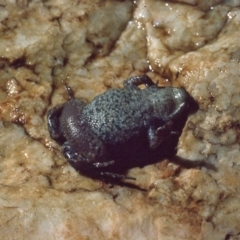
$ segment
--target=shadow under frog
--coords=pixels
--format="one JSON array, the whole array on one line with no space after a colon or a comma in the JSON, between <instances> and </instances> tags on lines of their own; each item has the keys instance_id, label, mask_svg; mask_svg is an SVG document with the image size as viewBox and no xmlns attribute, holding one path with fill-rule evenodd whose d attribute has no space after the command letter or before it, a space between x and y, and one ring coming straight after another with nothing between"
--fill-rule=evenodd
<instances>
[{"instance_id":1,"label":"shadow under frog","mask_svg":"<svg viewBox=\"0 0 240 240\"><path fill-rule=\"evenodd\" d=\"M189 114L195 112L198 108L197 104L189 94L183 88L167 87L159 87L146 75L132 77L124 81L124 88L120 89L111 89L96 97L88 105L84 101L73 98L73 93L70 87L66 85L69 96L69 100L65 103L49 110L47 117L49 132L52 138L62 145L62 152L69 163L78 171L87 176L107 181L127 179L134 179L125 175L125 171L130 168L137 167L141 167L158 162L166 158L171 158L176 155L178 140ZM138 86L143 84L147 87L141 90Z\"/></svg>"}]
</instances>

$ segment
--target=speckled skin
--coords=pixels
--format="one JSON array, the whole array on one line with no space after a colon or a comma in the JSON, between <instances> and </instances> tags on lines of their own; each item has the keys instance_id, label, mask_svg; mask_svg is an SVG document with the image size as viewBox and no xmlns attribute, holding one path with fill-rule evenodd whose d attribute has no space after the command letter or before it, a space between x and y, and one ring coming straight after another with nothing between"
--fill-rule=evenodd
<instances>
[{"instance_id":1,"label":"speckled skin","mask_svg":"<svg viewBox=\"0 0 240 240\"><path fill-rule=\"evenodd\" d=\"M173 135L179 137L183 123L180 128L178 122L185 121L189 113L191 98L187 92L181 88L167 87L157 87L148 76L144 75L130 78L125 81L123 89L112 89L96 97L88 105L82 101L72 98L64 104L51 109L48 114L48 124L51 137L60 143L64 143L61 149L68 160L76 169L94 177L102 176L114 178L125 178L125 175L121 175L107 170L109 169L114 170L110 166L127 167L131 167L130 162L142 152L144 154L153 151L163 145L166 140ZM142 90L137 86L141 84L145 84L146 88ZM142 149L146 149L145 153Z\"/></svg>"}]
</instances>

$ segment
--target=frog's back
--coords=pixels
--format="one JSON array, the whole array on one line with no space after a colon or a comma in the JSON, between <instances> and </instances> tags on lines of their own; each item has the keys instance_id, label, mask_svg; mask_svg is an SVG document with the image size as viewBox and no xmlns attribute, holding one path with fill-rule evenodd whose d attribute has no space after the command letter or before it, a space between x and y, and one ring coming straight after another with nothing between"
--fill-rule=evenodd
<instances>
[{"instance_id":1,"label":"frog's back","mask_svg":"<svg viewBox=\"0 0 240 240\"><path fill-rule=\"evenodd\" d=\"M146 126L153 110L150 105L147 99L143 99L143 95L141 94L141 90L134 91L131 89L112 89L103 94L98 96L89 104L85 108L82 113L82 119L85 119L88 123L93 131L106 143L114 143L124 141L132 137L138 135L142 131L146 131Z\"/></svg>"}]
</instances>

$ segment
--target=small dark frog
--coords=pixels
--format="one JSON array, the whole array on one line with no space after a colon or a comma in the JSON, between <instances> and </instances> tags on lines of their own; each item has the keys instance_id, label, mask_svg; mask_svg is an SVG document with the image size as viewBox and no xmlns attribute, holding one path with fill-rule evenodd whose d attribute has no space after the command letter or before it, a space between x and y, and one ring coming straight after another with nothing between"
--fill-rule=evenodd
<instances>
[{"instance_id":1,"label":"small dark frog","mask_svg":"<svg viewBox=\"0 0 240 240\"><path fill-rule=\"evenodd\" d=\"M196 104L190 96L183 88L169 87L159 87L146 75L132 77L124 81L124 89L111 89L96 97L88 104L83 101L78 99L74 99L72 91L70 87L66 86L69 96L69 100L62 105L50 109L47 116L48 126L51 138L62 144L62 152L70 164L78 171L88 176L96 178L123 179L132 177L127 177L122 172L129 168L137 166L141 167L159 161L164 157L175 155L179 136L192 109L196 109ZM138 86L143 84L147 87L141 90Z\"/></svg>"}]
</instances>

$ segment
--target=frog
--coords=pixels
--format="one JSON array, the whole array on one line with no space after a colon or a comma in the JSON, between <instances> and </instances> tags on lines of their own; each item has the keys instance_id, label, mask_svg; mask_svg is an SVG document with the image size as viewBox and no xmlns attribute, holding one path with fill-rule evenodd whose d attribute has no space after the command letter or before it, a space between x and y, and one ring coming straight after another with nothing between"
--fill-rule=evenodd
<instances>
[{"instance_id":1,"label":"frog","mask_svg":"<svg viewBox=\"0 0 240 240\"><path fill-rule=\"evenodd\" d=\"M61 145L61 150L64 156L71 166L81 173L89 177L96 178L102 178L122 180L125 179L136 179L125 174L126 170L135 167L142 167L153 163L161 158L171 156L176 154L176 147L183 128L189 115L196 110L197 106L196 102L184 88L168 86L159 86L147 75L136 76L130 77L123 82L123 88L112 88L97 96L89 103L81 99L76 99L70 86L66 84L65 86L69 96L67 101L50 109L47 114L47 121L50 137Z\"/></svg>"}]
</instances>

